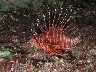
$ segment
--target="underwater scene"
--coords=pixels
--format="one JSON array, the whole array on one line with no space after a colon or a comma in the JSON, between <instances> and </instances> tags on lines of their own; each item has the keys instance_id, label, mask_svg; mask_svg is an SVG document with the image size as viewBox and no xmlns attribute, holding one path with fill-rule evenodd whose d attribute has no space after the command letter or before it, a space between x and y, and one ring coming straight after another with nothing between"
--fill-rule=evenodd
<instances>
[{"instance_id":1,"label":"underwater scene","mask_svg":"<svg viewBox=\"0 0 96 72\"><path fill-rule=\"evenodd\" d=\"M0 72L96 72L96 0L0 0Z\"/></svg>"}]
</instances>

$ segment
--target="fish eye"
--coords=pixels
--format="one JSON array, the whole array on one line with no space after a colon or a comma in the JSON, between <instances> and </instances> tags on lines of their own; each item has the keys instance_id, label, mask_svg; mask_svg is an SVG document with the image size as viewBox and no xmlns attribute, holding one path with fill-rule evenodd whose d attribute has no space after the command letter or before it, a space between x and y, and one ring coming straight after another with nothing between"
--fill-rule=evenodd
<instances>
[{"instance_id":1,"label":"fish eye","mask_svg":"<svg viewBox=\"0 0 96 72\"><path fill-rule=\"evenodd\" d=\"M50 43L49 42L47 39L43 41L46 43Z\"/></svg>"}]
</instances>

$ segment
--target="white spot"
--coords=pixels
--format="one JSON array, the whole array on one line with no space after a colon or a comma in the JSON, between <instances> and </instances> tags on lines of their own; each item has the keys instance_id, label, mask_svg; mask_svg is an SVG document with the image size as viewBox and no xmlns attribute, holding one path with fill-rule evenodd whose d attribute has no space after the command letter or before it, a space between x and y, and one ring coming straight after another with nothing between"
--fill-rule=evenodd
<instances>
[{"instance_id":1,"label":"white spot","mask_svg":"<svg viewBox=\"0 0 96 72\"><path fill-rule=\"evenodd\" d=\"M57 11L57 9L54 10Z\"/></svg>"},{"instance_id":2,"label":"white spot","mask_svg":"<svg viewBox=\"0 0 96 72\"><path fill-rule=\"evenodd\" d=\"M37 21L39 20L38 18Z\"/></svg>"},{"instance_id":3,"label":"white spot","mask_svg":"<svg viewBox=\"0 0 96 72\"><path fill-rule=\"evenodd\" d=\"M59 15L61 15L60 13Z\"/></svg>"},{"instance_id":4,"label":"white spot","mask_svg":"<svg viewBox=\"0 0 96 72\"><path fill-rule=\"evenodd\" d=\"M37 22L37 26L40 26L38 24Z\"/></svg>"},{"instance_id":5,"label":"white spot","mask_svg":"<svg viewBox=\"0 0 96 72\"><path fill-rule=\"evenodd\" d=\"M87 61L89 64L91 62L89 58Z\"/></svg>"},{"instance_id":6,"label":"white spot","mask_svg":"<svg viewBox=\"0 0 96 72\"><path fill-rule=\"evenodd\" d=\"M55 68L54 71L57 71Z\"/></svg>"},{"instance_id":7,"label":"white spot","mask_svg":"<svg viewBox=\"0 0 96 72\"><path fill-rule=\"evenodd\" d=\"M42 16L45 17L45 15Z\"/></svg>"},{"instance_id":8,"label":"white spot","mask_svg":"<svg viewBox=\"0 0 96 72\"><path fill-rule=\"evenodd\" d=\"M67 8L66 11L68 10Z\"/></svg>"},{"instance_id":9,"label":"white spot","mask_svg":"<svg viewBox=\"0 0 96 72\"><path fill-rule=\"evenodd\" d=\"M49 7L48 8L49 10Z\"/></svg>"},{"instance_id":10,"label":"white spot","mask_svg":"<svg viewBox=\"0 0 96 72\"><path fill-rule=\"evenodd\" d=\"M39 19L38 22L40 22Z\"/></svg>"},{"instance_id":11,"label":"white spot","mask_svg":"<svg viewBox=\"0 0 96 72\"><path fill-rule=\"evenodd\" d=\"M67 16L69 14L64 14Z\"/></svg>"},{"instance_id":12,"label":"white spot","mask_svg":"<svg viewBox=\"0 0 96 72\"><path fill-rule=\"evenodd\" d=\"M61 9L63 9L62 7Z\"/></svg>"},{"instance_id":13,"label":"white spot","mask_svg":"<svg viewBox=\"0 0 96 72\"><path fill-rule=\"evenodd\" d=\"M21 32L24 33L26 32Z\"/></svg>"},{"instance_id":14,"label":"white spot","mask_svg":"<svg viewBox=\"0 0 96 72\"><path fill-rule=\"evenodd\" d=\"M11 71L14 71L14 68L11 68Z\"/></svg>"},{"instance_id":15,"label":"white spot","mask_svg":"<svg viewBox=\"0 0 96 72\"><path fill-rule=\"evenodd\" d=\"M32 29L31 30L32 32Z\"/></svg>"},{"instance_id":16,"label":"white spot","mask_svg":"<svg viewBox=\"0 0 96 72\"><path fill-rule=\"evenodd\" d=\"M49 10L49 14L50 16L50 12Z\"/></svg>"}]
</instances>

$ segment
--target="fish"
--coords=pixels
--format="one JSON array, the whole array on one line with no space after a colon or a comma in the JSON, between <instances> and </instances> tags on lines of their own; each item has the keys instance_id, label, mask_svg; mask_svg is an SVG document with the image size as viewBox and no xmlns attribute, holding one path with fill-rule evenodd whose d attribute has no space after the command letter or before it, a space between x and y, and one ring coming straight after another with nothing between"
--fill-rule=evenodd
<instances>
[{"instance_id":1,"label":"fish","mask_svg":"<svg viewBox=\"0 0 96 72\"><path fill-rule=\"evenodd\" d=\"M40 48L44 50L46 52L52 55L62 55L64 52L64 50L68 50L75 46L82 41L80 39L77 35L77 37L73 37L69 34L67 34L65 30L64 30L62 26L59 26L52 24L53 25L49 27L49 30L43 30L43 32L39 34L35 34L37 35L35 37L37 38L32 38L34 37L30 38L29 42L31 45L37 47L35 48Z\"/></svg>"}]
</instances>

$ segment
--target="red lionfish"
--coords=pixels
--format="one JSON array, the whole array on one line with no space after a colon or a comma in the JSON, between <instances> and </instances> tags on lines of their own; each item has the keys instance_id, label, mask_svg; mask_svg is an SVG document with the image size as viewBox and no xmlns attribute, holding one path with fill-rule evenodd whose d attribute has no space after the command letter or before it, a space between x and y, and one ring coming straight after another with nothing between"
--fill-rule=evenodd
<instances>
[{"instance_id":1,"label":"red lionfish","mask_svg":"<svg viewBox=\"0 0 96 72\"><path fill-rule=\"evenodd\" d=\"M73 37L70 32L68 35L67 30L67 28L70 27L71 24L70 19L71 21L71 16L68 17L68 14L64 13L63 12L63 8L60 8L61 11L58 11L61 13L58 13L57 9L54 9L54 11L50 10L48 5L47 4L48 9L47 10L47 14L45 11L45 15L43 11L43 15L42 13L43 16L43 19L37 19L37 24L36 24L39 29L40 29L41 33L37 34L36 32L35 34L35 38L32 37L29 41L29 43L33 46L37 47L38 48L42 48L44 51L53 55L62 55L62 54L64 50L68 50L72 48L74 46L75 46L81 42L81 40L79 36L77 36ZM35 32L34 29L33 31Z\"/></svg>"}]
</instances>

